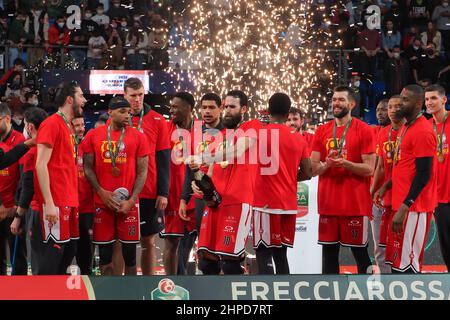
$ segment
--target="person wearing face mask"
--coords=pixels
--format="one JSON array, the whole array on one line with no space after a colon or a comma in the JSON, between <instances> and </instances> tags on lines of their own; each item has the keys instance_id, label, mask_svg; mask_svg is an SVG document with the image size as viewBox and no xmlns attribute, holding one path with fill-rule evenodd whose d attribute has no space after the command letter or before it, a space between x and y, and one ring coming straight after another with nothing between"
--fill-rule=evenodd
<instances>
[{"instance_id":1,"label":"person wearing face mask","mask_svg":"<svg viewBox=\"0 0 450 320\"><path fill-rule=\"evenodd\" d=\"M425 53L421 45L421 39L417 36L413 41L411 45L410 44L404 52L404 56L408 61L415 81L419 80L418 75L418 71L421 67L420 62Z\"/></svg>"},{"instance_id":2,"label":"person wearing face mask","mask_svg":"<svg viewBox=\"0 0 450 320\"><path fill-rule=\"evenodd\" d=\"M425 50L425 56L421 58L420 64L419 75L420 75L419 79L423 79L427 78L430 79L431 83L436 83L438 82L441 71L445 66L441 57L437 55L436 50L434 43L430 42L427 46ZM417 84L421 85L420 80Z\"/></svg>"},{"instance_id":3,"label":"person wearing face mask","mask_svg":"<svg viewBox=\"0 0 450 320\"><path fill-rule=\"evenodd\" d=\"M436 25L437 31L438 29L442 36L443 47L446 52L449 52L450 48L450 11L449 0L442 0L441 4L434 9L431 19Z\"/></svg>"},{"instance_id":4,"label":"person wearing face mask","mask_svg":"<svg viewBox=\"0 0 450 320\"><path fill-rule=\"evenodd\" d=\"M67 27L66 24L66 20L64 16L58 16L54 24L50 27L49 32L49 45L65 46L69 45L70 41L70 31ZM49 48L47 53L51 54L58 51L57 49L53 48Z\"/></svg>"},{"instance_id":5,"label":"person wearing face mask","mask_svg":"<svg viewBox=\"0 0 450 320\"><path fill-rule=\"evenodd\" d=\"M97 7L96 11L96 15L95 15L90 19L95 22L100 26L108 25L110 22L110 17L104 13L104 5L100 3Z\"/></svg>"},{"instance_id":6,"label":"person wearing face mask","mask_svg":"<svg viewBox=\"0 0 450 320\"><path fill-rule=\"evenodd\" d=\"M26 30L28 25L28 28L27 32L33 37L32 44L39 45L43 45L45 41L48 41L48 30L50 26L48 21L49 17L46 10L44 10L42 6L37 2L33 4L31 11L28 13L29 23L25 28ZM35 48L27 48L28 57L28 61L29 65L36 65L45 55L45 49L41 47L37 47Z\"/></svg>"},{"instance_id":7,"label":"person wearing face mask","mask_svg":"<svg viewBox=\"0 0 450 320\"><path fill-rule=\"evenodd\" d=\"M403 87L410 83L410 73L409 64L407 60L400 55L400 47L397 45L392 48L392 57L387 60L384 67L384 79L386 87L386 95L389 97L400 93Z\"/></svg>"},{"instance_id":8,"label":"person wearing face mask","mask_svg":"<svg viewBox=\"0 0 450 320\"><path fill-rule=\"evenodd\" d=\"M81 28L88 39L90 37L94 30L99 28L99 25L91 19L93 15L91 10L87 8L84 13L83 19L81 23Z\"/></svg>"},{"instance_id":9,"label":"person wearing face mask","mask_svg":"<svg viewBox=\"0 0 450 320\"><path fill-rule=\"evenodd\" d=\"M422 45L426 47L427 43L432 42L435 44L437 54L439 55L439 54L441 50L441 32L436 29L436 25L431 21L430 20L427 24L427 30L421 33L421 35Z\"/></svg>"},{"instance_id":10,"label":"person wearing face mask","mask_svg":"<svg viewBox=\"0 0 450 320\"><path fill-rule=\"evenodd\" d=\"M16 17L12 21L9 27L8 34L8 41L10 46L9 51L9 61L10 65L7 67L13 67L13 63L16 58L24 58L22 54L23 46L26 42L32 40L33 38L25 29L25 25L28 18L26 13L22 11L18 11Z\"/></svg>"}]
</instances>

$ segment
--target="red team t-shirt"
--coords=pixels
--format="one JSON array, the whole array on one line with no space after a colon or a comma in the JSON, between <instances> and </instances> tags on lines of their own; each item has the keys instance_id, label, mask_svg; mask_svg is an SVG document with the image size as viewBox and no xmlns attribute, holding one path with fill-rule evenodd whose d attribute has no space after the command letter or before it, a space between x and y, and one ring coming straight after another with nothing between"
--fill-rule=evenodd
<instances>
[{"instance_id":1,"label":"red team t-shirt","mask_svg":"<svg viewBox=\"0 0 450 320\"><path fill-rule=\"evenodd\" d=\"M427 121L425 117L420 117L409 128L403 138L400 146L399 161L393 168L392 179L392 207L394 211L399 209L400 205L404 202L409 191L416 172L415 159L421 157L434 157L431 176L429 181L411 207L409 211L418 212L433 212L437 204L437 194L436 159L435 155L437 146L436 137L431 123ZM400 131L398 137L400 138L406 127L405 124Z\"/></svg>"},{"instance_id":2,"label":"red team t-shirt","mask_svg":"<svg viewBox=\"0 0 450 320\"><path fill-rule=\"evenodd\" d=\"M302 135L304 138L308 147L309 156L311 153L312 147L314 139L314 134L304 131L302 134Z\"/></svg>"},{"instance_id":3,"label":"red team t-shirt","mask_svg":"<svg viewBox=\"0 0 450 320\"><path fill-rule=\"evenodd\" d=\"M77 161L78 175L78 181L79 203L79 213L92 213L95 211L94 200L94 192L90 184L85 176L84 171L83 162L84 150L86 146L86 138L91 135L92 129L81 142L78 147L78 157Z\"/></svg>"},{"instance_id":4,"label":"red team t-shirt","mask_svg":"<svg viewBox=\"0 0 450 320\"><path fill-rule=\"evenodd\" d=\"M383 163L384 171L384 175L382 185L391 179L392 175L393 162L394 154L394 150L396 145L398 133L400 131L392 129L391 131L392 125L388 125L379 132L377 144L376 148L377 150L377 154ZM392 206L392 189L390 189L384 194L383 200L384 206ZM391 132L391 139L389 141L389 132Z\"/></svg>"},{"instance_id":5,"label":"red team t-shirt","mask_svg":"<svg viewBox=\"0 0 450 320\"><path fill-rule=\"evenodd\" d=\"M177 130L177 127L171 120L168 124L168 129L171 149L170 172L170 189L166 211L178 211L182 193L186 171L186 166L184 163L185 158L190 154L189 145L190 145L188 137L183 135L184 130ZM191 200L187 206L187 210L194 209L195 207L195 201ZM182 137L180 140L180 133ZM186 150L182 151L184 147Z\"/></svg>"},{"instance_id":6,"label":"red team t-shirt","mask_svg":"<svg viewBox=\"0 0 450 320\"><path fill-rule=\"evenodd\" d=\"M450 136L450 119L446 118L445 124L444 133L441 138L443 123L437 124L438 140L439 142L442 138L442 151L444 156L444 162L437 162L437 181L438 203L450 203L450 170L449 147L448 139ZM433 126L433 119L430 119L430 121Z\"/></svg>"},{"instance_id":7,"label":"red team t-shirt","mask_svg":"<svg viewBox=\"0 0 450 320\"><path fill-rule=\"evenodd\" d=\"M78 207L78 174L76 162L75 141L74 137L61 116L57 114L53 114L44 120L40 126L37 135L37 144L44 144L52 147L52 154L47 166L49 174L50 188L55 206L60 207L66 206L71 207ZM36 200L40 205L40 211L44 201L36 173L34 179ZM72 126L72 133L74 131Z\"/></svg>"},{"instance_id":8,"label":"red team t-shirt","mask_svg":"<svg viewBox=\"0 0 450 320\"><path fill-rule=\"evenodd\" d=\"M149 149L148 170L146 182L139 197L147 199L156 199L157 195L157 179L156 152L159 151L170 149L170 142L168 134L166 121L164 117L158 113L150 109L147 114L144 115L141 128L148 142ZM133 127L137 128L138 126L140 117L138 115L132 117ZM147 106L143 108L150 108Z\"/></svg>"},{"instance_id":9,"label":"red team t-shirt","mask_svg":"<svg viewBox=\"0 0 450 320\"><path fill-rule=\"evenodd\" d=\"M267 164L260 163L256 177L254 201L254 207L259 208L279 209L285 211L292 211L297 214L297 174L301 159L309 158L309 148L305 139L301 134L292 131L289 127L279 124L269 124L260 128L259 142L260 147L264 144L267 137L267 154L272 155L272 160ZM262 175L261 169L268 169L272 167L279 167L272 174ZM278 139L270 133L272 132L278 132ZM267 129L267 136L263 132Z\"/></svg>"},{"instance_id":10,"label":"red team t-shirt","mask_svg":"<svg viewBox=\"0 0 450 320\"><path fill-rule=\"evenodd\" d=\"M17 162L6 168L0 170L0 196L4 207L9 208L15 206L15 194L19 181L20 177L19 168L19 163ZM7 137L4 141L0 142L0 148L5 152L7 152L17 145L25 141L25 139L23 135L15 130L11 130Z\"/></svg>"},{"instance_id":11,"label":"red team t-shirt","mask_svg":"<svg viewBox=\"0 0 450 320\"><path fill-rule=\"evenodd\" d=\"M107 132L108 125L104 125L92 130L92 134L88 135L85 139L84 154L94 154L94 168L99 183L103 189L113 192L118 188L122 187L126 188L131 196L136 177L136 159L142 157L149 155L149 150L147 142L144 135L135 129L131 128L127 126L116 160L116 165L120 170L120 174L116 177L112 175L112 167L110 153L108 145ZM111 142L113 150L115 151L121 134L121 130L117 131L111 130ZM105 207L100 197L95 192L94 199L96 206L101 207Z\"/></svg>"},{"instance_id":12,"label":"red team t-shirt","mask_svg":"<svg viewBox=\"0 0 450 320\"><path fill-rule=\"evenodd\" d=\"M213 175L212 179L217 191L222 195L222 201L221 206L226 205L233 205L246 203L252 205L253 201L254 187L255 177L257 169L257 157L253 164L249 163L249 158L257 156L257 141L254 146L246 151L242 157L245 157L246 161L242 164L236 160L235 160L234 164L229 164L226 168L222 168L220 164L214 164ZM239 137L245 136L257 138L258 131L261 125L258 120L251 120L243 123L237 130L238 130L234 136L227 135L227 141L232 140L227 143L227 148L233 146ZM219 150L223 147L223 142L217 149ZM227 130L229 134L231 132Z\"/></svg>"},{"instance_id":13,"label":"red team t-shirt","mask_svg":"<svg viewBox=\"0 0 450 320\"><path fill-rule=\"evenodd\" d=\"M370 196L370 177L365 177L354 174L344 168L329 168L323 174L319 176L318 195L318 212L322 215L345 216L367 216L371 214L372 208L372 200ZM349 161L357 163L362 163L362 155L375 153L375 139L373 129L365 123L355 118L354 117L348 130L345 144L342 150L342 156ZM327 156L334 146L333 132L334 120L320 126L317 130L315 134L312 151L320 152L320 161L325 162ZM344 131L345 126L339 126L336 135L339 143Z\"/></svg>"}]
</instances>

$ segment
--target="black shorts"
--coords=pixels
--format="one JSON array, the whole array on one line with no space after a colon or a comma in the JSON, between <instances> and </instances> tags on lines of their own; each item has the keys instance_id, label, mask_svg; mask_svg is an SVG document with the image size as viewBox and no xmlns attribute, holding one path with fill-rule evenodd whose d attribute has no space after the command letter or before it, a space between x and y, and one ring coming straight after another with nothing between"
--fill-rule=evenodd
<instances>
[{"instance_id":1,"label":"black shorts","mask_svg":"<svg viewBox=\"0 0 450 320\"><path fill-rule=\"evenodd\" d=\"M164 228L164 224L163 211L158 212L155 207L156 199L139 199L140 213L140 227L141 237L144 237L160 233Z\"/></svg>"}]
</instances>

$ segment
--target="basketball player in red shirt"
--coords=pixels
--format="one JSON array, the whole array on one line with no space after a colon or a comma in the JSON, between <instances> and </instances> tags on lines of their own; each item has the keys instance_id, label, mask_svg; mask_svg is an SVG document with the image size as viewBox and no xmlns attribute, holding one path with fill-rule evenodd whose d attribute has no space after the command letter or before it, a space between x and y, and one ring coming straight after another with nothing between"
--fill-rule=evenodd
<instances>
[{"instance_id":1,"label":"basketball player in red shirt","mask_svg":"<svg viewBox=\"0 0 450 320\"><path fill-rule=\"evenodd\" d=\"M94 200L96 207L93 228L93 243L99 244L100 266L102 275L113 275L112 259L113 255L113 243L119 240L122 244L122 253L125 264L125 275L136 275L136 246L140 238L140 227L138 197L145 183L147 171L149 149L144 135L128 125L131 110L129 102L121 97L114 97L109 104L109 113L111 120L110 125L97 127L88 135L84 152L84 171L87 179L95 191Z\"/></svg>"},{"instance_id":2,"label":"basketball player in red shirt","mask_svg":"<svg viewBox=\"0 0 450 320\"><path fill-rule=\"evenodd\" d=\"M391 227L388 231L386 253L386 263L391 264L392 272L413 273L421 272L423 254L425 246L426 238L433 212L437 204L437 177L436 172L437 160L435 156L437 148L437 143L432 124L423 117L421 112L424 100L424 89L417 85L408 85L401 92L403 102L397 116L405 118L406 122L401 129L398 135L397 147L394 154L394 164L391 183L392 187L392 205L393 215Z\"/></svg>"},{"instance_id":3,"label":"basketball player in red shirt","mask_svg":"<svg viewBox=\"0 0 450 320\"><path fill-rule=\"evenodd\" d=\"M313 170L313 174L319 175L318 196L318 211L320 215L319 226L319 243L323 245L322 268L324 274L339 274L339 255L340 245L350 246L358 267L358 273L366 273L371 264L367 250L369 217L372 209L372 200L370 194L370 178L373 174L375 163L375 146L373 130L370 126L359 120L351 117L351 111L355 106L355 97L354 92L350 87L341 86L334 89L332 101L333 114L335 119L319 127L315 134L311 157Z\"/></svg>"},{"instance_id":4,"label":"basketball player in red shirt","mask_svg":"<svg viewBox=\"0 0 450 320\"><path fill-rule=\"evenodd\" d=\"M274 156L277 167L271 172L262 173L262 168L269 168L271 164L264 164L260 161L255 183L254 204L252 225L253 243L256 253L259 274L274 274L272 259L275 263L277 274L289 274L289 266L287 258L287 247L293 247L294 242L297 208L297 179L300 167L301 180L306 180L312 177L309 147L302 135L285 126L291 104L290 98L285 94L276 92L269 100L269 113L270 119L268 124L261 127L260 132L266 131L267 134L259 134L260 145L267 144L267 154Z\"/></svg>"},{"instance_id":5,"label":"basketball player in red shirt","mask_svg":"<svg viewBox=\"0 0 450 320\"><path fill-rule=\"evenodd\" d=\"M145 93L144 86L140 79L136 78L128 78L124 85L124 98L131 104L131 124L146 136L150 150L148 161L148 170L146 182L139 197L140 214L141 224L141 267L143 275L153 275L156 262L156 252L155 239L157 234L163 230L163 212L167 206L169 187L170 147L166 121L162 115L161 115L144 102L144 97Z\"/></svg>"},{"instance_id":6,"label":"basketball player in red shirt","mask_svg":"<svg viewBox=\"0 0 450 320\"><path fill-rule=\"evenodd\" d=\"M195 99L190 93L184 92L178 92L171 101L170 109L171 119L168 128L172 150L170 168L170 189L168 203L167 207L164 213L164 228L161 233L161 237L165 239L164 253L163 257L166 276L177 274L177 267L178 263L177 259L178 248L180 240L185 235L185 228L190 232L195 232L195 210L194 201L190 201L186 208L186 215L183 220L178 212L179 212L181 196L186 172L186 168L184 161L190 153L189 147L190 135L194 124L192 112L195 106Z\"/></svg>"},{"instance_id":7,"label":"basketball player in red shirt","mask_svg":"<svg viewBox=\"0 0 450 320\"><path fill-rule=\"evenodd\" d=\"M297 108L291 107L289 111L289 115L286 124L290 127L295 131L302 135L305 139L309 148L311 149L313 140L315 135L303 130L303 128L305 124L305 113L301 110Z\"/></svg>"},{"instance_id":8,"label":"basketball player in red shirt","mask_svg":"<svg viewBox=\"0 0 450 320\"><path fill-rule=\"evenodd\" d=\"M375 260L380 270L380 273L391 273L391 267L385 263L385 252L387 232L388 225L391 223L392 215L392 195L390 190L386 190L387 182L391 180L392 175L393 159L398 133L404 122L404 118L397 118L397 111L401 108L402 100L401 96L397 95L391 97L388 101L388 114L391 124L381 130L378 135L377 148L376 146L378 159L371 189L371 193L374 203L372 226L372 230L374 241Z\"/></svg>"},{"instance_id":9,"label":"basketball player in red shirt","mask_svg":"<svg viewBox=\"0 0 450 320\"><path fill-rule=\"evenodd\" d=\"M0 170L0 248L0 275L6 275L7 270L6 261L6 248L9 247L11 260L13 255L15 236L11 233L10 228L16 209L15 195L19 186L20 174L19 162L16 162L6 168ZM11 121L11 111L5 103L0 103L0 148L7 152L19 144L25 141L24 136L19 132L13 129ZM27 255L25 238L21 237L18 242L17 248L14 275L27 275Z\"/></svg>"},{"instance_id":10,"label":"basketball player in red shirt","mask_svg":"<svg viewBox=\"0 0 450 320\"><path fill-rule=\"evenodd\" d=\"M254 164L249 161L251 157L257 155L256 146L258 132L260 125L259 121L255 120L243 122L243 118L248 109L248 98L242 91L232 90L226 95L223 108L224 112L223 124L228 130L223 136L222 147L218 147L213 156L207 153L203 157L203 161L207 164L211 164L209 173L217 191L222 196L222 201L216 208L206 207L202 221L198 245L199 263L199 269L205 274L219 274L221 270L226 274L242 274L243 270L240 264L244 257L246 244L251 226L251 208L253 201L254 184L257 166L257 160ZM192 184L193 192L202 197L204 195L193 180ZM195 163L191 163L191 169L199 166Z\"/></svg>"},{"instance_id":11,"label":"basketball player in red shirt","mask_svg":"<svg viewBox=\"0 0 450 320\"><path fill-rule=\"evenodd\" d=\"M34 238L43 242L37 249L35 269L36 274L65 274L75 254L76 249L73 240L79 239L78 214L78 176L76 163L77 157L77 142L71 121L82 113L82 109L86 101L79 85L75 82L64 83L57 96L56 103L60 106L58 112L49 117L40 125L37 136L37 151L35 188L37 205L34 209L32 231Z\"/></svg>"},{"instance_id":12,"label":"basketball player in red shirt","mask_svg":"<svg viewBox=\"0 0 450 320\"><path fill-rule=\"evenodd\" d=\"M449 151L450 125L450 120L448 116L449 112L445 108L447 100L444 88L438 85L433 85L425 88L425 104L428 112L432 114L433 118L431 120L435 134L437 137L437 182L438 204L435 210L435 216L440 243L441 252L448 271L450 271L450 166Z\"/></svg>"}]
</instances>

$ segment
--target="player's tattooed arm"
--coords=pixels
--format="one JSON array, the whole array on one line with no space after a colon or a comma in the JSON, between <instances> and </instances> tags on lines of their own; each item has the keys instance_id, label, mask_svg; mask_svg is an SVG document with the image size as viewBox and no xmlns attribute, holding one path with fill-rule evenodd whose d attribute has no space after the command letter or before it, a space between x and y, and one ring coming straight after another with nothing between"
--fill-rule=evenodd
<instances>
[{"instance_id":1,"label":"player's tattooed arm","mask_svg":"<svg viewBox=\"0 0 450 320\"><path fill-rule=\"evenodd\" d=\"M141 157L136 160L136 166L137 164L136 171L136 178L131 197L132 200L135 201L140 193L145 183L147 177L148 167L148 156L144 156L146 157Z\"/></svg>"}]
</instances>

